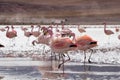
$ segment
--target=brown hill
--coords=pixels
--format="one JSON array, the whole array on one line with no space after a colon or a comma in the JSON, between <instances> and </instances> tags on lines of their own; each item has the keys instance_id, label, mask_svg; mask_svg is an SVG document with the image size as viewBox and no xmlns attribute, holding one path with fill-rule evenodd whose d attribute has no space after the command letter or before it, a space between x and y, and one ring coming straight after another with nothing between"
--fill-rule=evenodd
<instances>
[{"instance_id":1,"label":"brown hill","mask_svg":"<svg viewBox=\"0 0 120 80\"><path fill-rule=\"evenodd\" d=\"M0 3L0 22L3 23L36 23L40 23L40 20L44 18L66 18L67 20L66 24L67 23L74 23L91 24L98 24L103 22L107 22L113 24L119 24L120 18L120 9L119 0L18 0L1 0Z\"/></svg>"}]
</instances>

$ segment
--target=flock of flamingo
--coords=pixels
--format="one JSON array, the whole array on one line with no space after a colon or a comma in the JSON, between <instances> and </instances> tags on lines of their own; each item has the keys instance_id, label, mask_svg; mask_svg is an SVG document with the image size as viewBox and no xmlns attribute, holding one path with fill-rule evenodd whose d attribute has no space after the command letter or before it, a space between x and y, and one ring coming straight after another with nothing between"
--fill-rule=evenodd
<instances>
[{"instance_id":1,"label":"flock of flamingo","mask_svg":"<svg viewBox=\"0 0 120 80\"><path fill-rule=\"evenodd\" d=\"M58 66L58 68L60 68L62 64L63 66L65 62L70 61L70 58L68 54L68 51L75 51L79 50L84 52L84 63L86 60L86 52L87 50L91 50L92 51L92 48L97 46L98 45L96 40L92 39L89 35L84 35L76 37L75 33L67 27L63 27L65 26L63 24L61 28L60 27L59 29L57 24L56 27L53 27L51 24L49 27L37 25L36 27L33 25L31 25L31 32L30 30L29 32L27 27L21 27L21 30L24 31L24 36L28 37L28 38L32 36L36 37L37 39L34 40L30 43L34 45L39 44L41 44L49 46L51 51L51 55L51 59L53 59L52 57L55 56L56 58L56 55L59 56L59 60L63 60L62 61ZM0 31L4 32L5 30L6 32L6 37L12 39L16 37L17 37L17 32L13 26L12 24L11 27L7 26L5 28L1 28ZM109 36L110 35L114 34L114 32L110 30L106 30L106 23L104 23L104 33ZM78 25L78 31L81 33L87 32L86 31L85 29L80 27L80 25ZM90 59L92 55L92 52L91 53L88 59L88 62L91 63L91 60ZM119 28L117 26L115 29L116 32L119 32ZM0 44L0 47L5 47L4 45ZM118 35L118 39L120 39L120 35ZM38 30L33 30L36 28L38 28ZM55 31L52 29L55 28ZM68 57L68 59L64 58L67 57Z\"/></svg>"}]
</instances>

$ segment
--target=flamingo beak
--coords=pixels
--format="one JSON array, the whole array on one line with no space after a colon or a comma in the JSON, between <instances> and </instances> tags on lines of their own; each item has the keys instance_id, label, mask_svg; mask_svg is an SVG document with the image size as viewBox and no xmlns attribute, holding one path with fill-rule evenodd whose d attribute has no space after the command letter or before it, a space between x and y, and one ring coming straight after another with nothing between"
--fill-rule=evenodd
<instances>
[{"instance_id":1,"label":"flamingo beak","mask_svg":"<svg viewBox=\"0 0 120 80\"><path fill-rule=\"evenodd\" d=\"M97 41L93 41L89 43L90 45L95 44L97 44Z\"/></svg>"},{"instance_id":2,"label":"flamingo beak","mask_svg":"<svg viewBox=\"0 0 120 80\"><path fill-rule=\"evenodd\" d=\"M4 45L0 44L0 47L6 47Z\"/></svg>"},{"instance_id":3,"label":"flamingo beak","mask_svg":"<svg viewBox=\"0 0 120 80\"><path fill-rule=\"evenodd\" d=\"M73 44L68 47L77 47L77 45L75 44Z\"/></svg>"}]
</instances>

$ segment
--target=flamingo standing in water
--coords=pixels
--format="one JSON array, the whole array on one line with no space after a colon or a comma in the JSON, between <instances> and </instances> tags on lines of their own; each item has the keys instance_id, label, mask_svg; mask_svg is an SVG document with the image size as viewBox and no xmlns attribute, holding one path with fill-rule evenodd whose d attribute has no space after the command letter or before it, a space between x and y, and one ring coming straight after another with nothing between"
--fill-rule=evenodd
<instances>
[{"instance_id":1,"label":"flamingo standing in water","mask_svg":"<svg viewBox=\"0 0 120 80\"><path fill-rule=\"evenodd\" d=\"M12 39L16 37L17 36L17 32L15 31L13 26L11 26L12 30L10 32L9 30L9 26L4 27L7 28L6 35L7 38Z\"/></svg>"},{"instance_id":2,"label":"flamingo standing in water","mask_svg":"<svg viewBox=\"0 0 120 80\"><path fill-rule=\"evenodd\" d=\"M47 28L45 27L40 28L43 30L43 34L42 32L40 36L39 34L39 38L38 36L37 40L32 41L32 44L35 45L35 43L39 44L43 44L44 45L43 50L43 54L45 50L45 47L46 45L49 46L50 41L53 35L52 27L51 29L49 29L50 27Z\"/></svg>"},{"instance_id":3,"label":"flamingo standing in water","mask_svg":"<svg viewBox=\"0 0 120 80\"><path fill-rule=\"evenodd\" d=\"M53 39L51 40L50 47L52 52L60 54L58 55L61 56L63 62L62 63L58 65L58 68L62 67L60 66L63 65L63 72L64 70L64 63L70 60L70 58L68 54L67 53L68 51L73 50L78 46L72 42L73 41L68 38L64 37L63 38L59 38ZM66 53L68 57L68 58L66 61L64 58Z\"/></svg>"},{"instance_id":4,"label":"flamingo standing in water","mask_svg":"<svg viewBox=\"0 0 120 80\"><path fill-rule=\"evenodd\" d=\"M110 30L106 30L106 23L103 23L104 24L104 33L109 36L108 37L111 35L114 34L114 32ZM108 39L109 39L109 38Z\"/></svg>"},{"instance_id":5,"label":"flamingo standing in water","mask_svg":"<svg viewBox=\"0 0 120 80\"><path fill-rule=\"evenodd\" d=\"M119 28L117 27L115 27L115 31L118 32L119 32Z\"/></svg>"},{"instance_id":6,"label":"flamingo standing in water","mask_svg":"<svg viewBox=\"0 0 120 80\"><path fill-rule=\"evenodd\" d=\"M26 45L27 45L29 41L29 37L32 36L32 32L28 31L27 30L29 29L22 27L21 26L21 30L24 31L24 37L25 35L28 39Z\"/></svg>"},{"instance_id":7,"label":"flamingo standing in water","mask_svg":"<svg viewBox=\"0 0 120 80\"><path fill-rule=\"evenodd\" d=\"M34 27L35 26L31 25L32 29L31 31L33 36L36 37L38 37L40 34L40 26L38 24L37 28L38 26L38 31L33 31Z\"/></svg>"},{"instance_id":8,"label":"flamingo standing in water","mask_svg":"<svg viewBox=\"0 0 120 80\"><path fill-rule=\"evenodd\" d=\"M12 31L9 31L9 26L4 27L7 28L6 37L11 38L9 39L16 37L17 35L17 33L13 28L12 26Z\"/></svg>"},{"instance_id":9,"label":"flamingo standing in water","mask_svg":"<svg viewBox=\"0 0 120 80\"><path fill-rule=\"evenodd\" d=\"M2 32L7 31L3 28L1 28L0 31Z\"/></svg>"},{"instance_id":10,"label":"flamingo standing in water","mask_svg":"<svg viewBox=\"0 0 120 80\"><path fill-rule=\"evenodd\" d=\"M84 51L84 64L86 59L86 55L85 51L89 49L93 50L92 51L94 50L90 49L96 46L97 46L97 41L93 40L90 36L86 35L79 37L76 39L76 42L78 50L80 50ZM91 53L88 60L89 64L91 61L90 60L92 53L91 51Z\"/></svg>"},{"instance_id":11,"label":"flamingo standing in water","mask_svg":"<svg viewBox=\"0 0 120 80\"><path fill-rule=\"evenodd\" d=\"M115 27L115 32L118 34L119 32L119 28L117 27ZM120 35L118 35L118 37L119 41L120 39Z\"/></svg>"}]
</instances>

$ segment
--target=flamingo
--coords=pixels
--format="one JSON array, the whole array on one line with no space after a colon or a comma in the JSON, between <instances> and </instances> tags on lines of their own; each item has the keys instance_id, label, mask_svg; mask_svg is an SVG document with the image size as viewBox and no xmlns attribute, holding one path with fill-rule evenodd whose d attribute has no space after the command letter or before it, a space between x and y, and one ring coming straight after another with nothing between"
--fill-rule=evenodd
<instances>
[{"instance_id":1,"label":"flamingo","mask_svg":"<svg viewBox=\"0 0 120 80\"><path fill-rule=\"evenodd\" d=\"M0 31L2 32L7 31L3 28L1 28Z\"/></svg>"},{"instance_id":2,"label":"flamingo","mask_svg":"<svg viewBox=\"0 0 120 80\"><path fill-rule=\"evenodd\" d=\"M97 47L97 41L93 40L90 36L86 35L76 38L76 42L78 50L80 50L84 51L84 63L86 59L86 55L85 51L89 49L93 50L91 48L95 47L96 45ZM88 62L91 63L90 59L92 54L92 51L89 57Z\"/></svg>"},{"instance_id":3,"label":"flamingo","mask_svg":"<svg viewBox=\"0 0 120 80\"><path fill-rule=\"evenodd\" d=\"M120 40L120 35L118 35L118 39Z\"/></svg>"},{"instance_id":4,"label":"flamingo","mask_svg":"<svg viewBox=\"0 0 120 80\"><path fill-rule=\"evenodd\" d=\"M117 27L115 27L115 30L117 34L119 33L119 28ZM118 35L118 38L120 41L120 35Z\"/></svg>"},{"instance_id":5,"label":"flamingo","mask_svg":"<svg viewBox=\"0 0 120 80\"><path fill-rule=\"evenodd\" d=\"M10 32L9 30L9 26L4 27L7 28L6 35L7 38L12 39L16 37L17 35L17 33L11 25L12 30Z\"/></svg>"},{"instance_id":6,"label":"flamingo","mask_svg":"<svg viewBox=\"0 0 120 80\"><path fill-rule=\"evenodd\" d=\"M12 27L12 31L9 31L9 26L4 27L7 28L6 37L11 38L9 39L16 37L17 35L17 34L15 30L14 31Z\"/></svg>"},{"instance_id":7,"label":"flamingo","mask_svg":"<svg viewBox=\"0 0 120 80\"><path fill-rule=\"evenodd\" d=\"M17 31L15 30L14 29L13 25L11 25L12 32L17 36ZM14 45L15 47L15 42ZM15 37L14 38L15 40Z\"/></svg>"},{"instance_id":8,"label":"flamingo","mask_svg":"<svg viewBox=\"0 0 120 80\"><path fill-rule=\"evenodd\" d=\"M82 28L80 28L79 24L78 26L78 30L81 34L82 33L86 32L86 30Z\"/></svg>"},{"instance_id":9,"label":"flamingo","mask_svg":"<svg viewBox=\"0 0 120 80\"><path fill-rule=\"evenodd\" d=\"M68 34L72 32L69 28L65 28L63 24L61 29L63 30L59 30L58 28L58 24L57 26L56 29L57 35L56 33L57 38L59 36L64 37L70 35Z\"/></svg>"},{"instance_id":10,"label":"flamingo","mask_svg":"<svg viewBox=\"0 0 120 80\"><path fill-rule=\"evenodd\" d=\"M40 26L38 24L37 28L38 26L38 31L33 31L34 27L35 26L31 25L32 29L31 31L33 36L36 37L38 37L40 34Z\"/></svg>"},{"instance_id":11,"label":"flamingo","mask_svg":"<svg viewBox=\"0 0 120 80\"><path fill-rule=\"evenodd\" d=\"M118 32L119 32L119 28L117 27L115 27L115 31Z\"/></svg>"},{"instance_id":12,"label":"flamingo","mask_svg":"<svg viewBox=\"0 0 120 80\"><path fill-rule=\"evenodd\" d=\"M18 31L14 30L13 24L11 27L12 28L12 32L14 32L14 35L15 33L17 37L17 32Z\"/></svg>"},{"instance_id":13,"label":"flamingo","mask_svg":"<svg viewBox=\"0 0 120 80\"><path fill-rule=\"evenodd\" d=\"M104 24L104 33L109 36L113 34L114 34L114 32L110 30L106 30L106 23L102 23ZM109 38L108 37L108 39L109 39Z\"/></svg>"},{"instance_id":14,"label":"flamingo","mask_svg":"<svg viewBox=\"0 0 120 80\"><path fill-rule=\"evenodd\" d=\"M51 38L53 34L52 27L51 25L50 27L46 28L47 27L42 27L41 30L43 30L44 35L49 35ZM50 28L52 29L49 29Z\"/></svg>"},{"instance_id":15,"label":"flamingo","mask_svg":"<svg viewBox=\"0 0 120 80\"><path fill-rule=\"evenodd\" d=\"M21 30L24 31L24 37L25 35L28 39L27 42L30 42L29 41L29 37L32 36L32 32L28 31L27 30L29 29L22 27L21 26ZM27 45L28 43L25 44Z\"/></svg>"},{"instance_id":16,"label":"flamingo","mask_svg":"<svg viewBox=\"0 0 120 80\"><path fill-rule=\"evenodd\" d=\"M67 53L67 52L76 48L78 46L72 42L73 41L68 38L64 37L62 38L60 38L52 39L50 45L51 51L55 53L59 53L59 57L61 55L62 60L63 62L62 63L58 65L58 70L61 66L62 64L63 66L63 73L64 71L64 63L70 60L70 58L68 54ZM64 58L65 54L67 54L68 58L66 61Z\"/></svg>"},{"instance_id":17,"label":"flamingo","mask_svg":"<svg viewBox=\"0 0 120 80\"><path fill-rule=\"evenodd\" d=\"M24 35L27 37L29 37L33 34L31 33L33 32L27 31L29 29L22 27L20 28L24 31Z\"/></svg>"},{"instance_id":18,"label":"flamingo","mask_svg":"<svg viewBox=\"0 0 120 80\"><path fill-rule=\"evenodd\" d=\"M53 35L52 27L51 29L49 29L50 27L47 28L45 27L40 28L43 30L43 34L40 35L37 39L38 40L35 40L31 43L34 45L36 44L34 43L40 44L44 44L43 51L44 54L45 45L47 45L48 46Z\"/></svg>"},{"instance_id":19,"label":"flamingo","mask_svg":"<svg viewBox=\"0 0 120 80\"><path fill-rule=\"evenodd\" d=\"M49 38L51 37L46 37L46 36L41 34L37 39L38 40L34 40L33 39L32 44L35 45L35 43L40 44L44 44L49 45L49 41L50 39Z\"/></svg>"}]
</instances>

